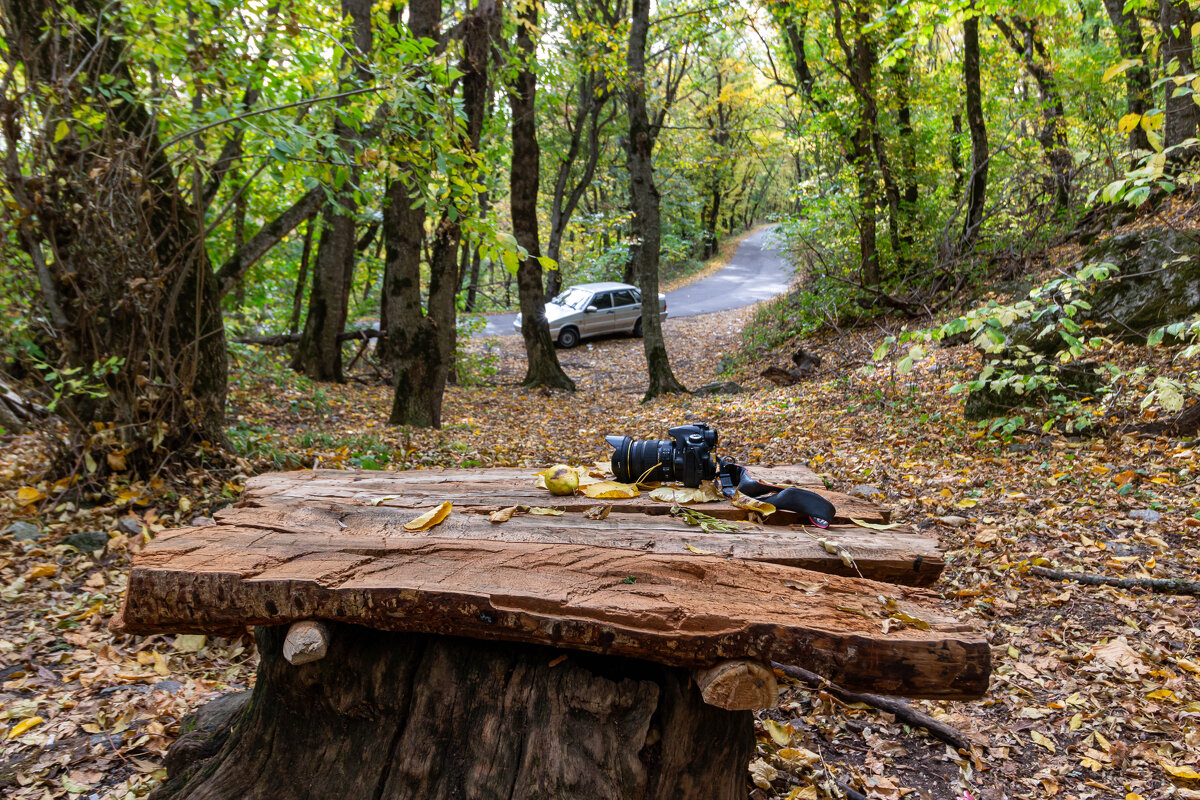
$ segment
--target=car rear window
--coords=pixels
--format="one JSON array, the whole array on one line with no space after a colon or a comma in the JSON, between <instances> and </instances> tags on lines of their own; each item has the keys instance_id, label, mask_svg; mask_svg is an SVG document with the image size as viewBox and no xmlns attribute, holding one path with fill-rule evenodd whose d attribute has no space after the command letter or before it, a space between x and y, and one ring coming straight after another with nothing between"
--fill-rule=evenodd
<instances>
[{"instance_id":1,"label":"car rear window","mask_svg":"<svg viewBox=\"0 0 1200 800\"><path fill-rule=\"evenodd\" d=\"M639 300L634 294L632 290L618 290L613 293L613 306L620 307L637 303Z\"/></svg>"}]
</instances>

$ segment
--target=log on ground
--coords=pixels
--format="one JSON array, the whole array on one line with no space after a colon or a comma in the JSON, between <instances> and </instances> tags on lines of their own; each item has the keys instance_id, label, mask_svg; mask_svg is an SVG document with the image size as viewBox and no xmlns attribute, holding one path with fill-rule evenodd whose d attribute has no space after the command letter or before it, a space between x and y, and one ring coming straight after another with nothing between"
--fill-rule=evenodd
<instances>
[{"instance_id":1,"label":"log on ground","mask_svg":"<svg viewBox=\"0 0 1200 800\"><path fill-rule=\"evenodd\" d=\"M732 800L746 797L746 769L754 748L752 717L748 711L725 711L704 703L686 671L641 662L526 645L374 631L354 625L332 624L328 657L297 668L282 657L285 627L258 629L261 659L254 693L219 752L202 764L180 764L152 800L427 800L456 797L496 800L523 798L611 800Z\"/></svg>"}]
</instances>

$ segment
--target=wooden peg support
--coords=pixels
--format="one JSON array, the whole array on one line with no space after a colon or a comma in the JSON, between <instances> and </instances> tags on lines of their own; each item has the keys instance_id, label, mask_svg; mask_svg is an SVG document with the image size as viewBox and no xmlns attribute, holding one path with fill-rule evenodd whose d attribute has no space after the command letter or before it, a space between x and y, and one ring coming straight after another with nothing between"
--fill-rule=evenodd
<instances>
[{"instance_id":1,"label":"wooden peg support","mask_svg":"<svg viewBox=\"0 0 1200 800\"><path fill-rule=\"evenodd\" d=\"M694 675L704 701L709 704L727 710L752 710L776 707L778 700L778 687L773 670L768 666L757 661L743 660L729 660L706 669L696 671Z\"/></svg>"},{"instance_id":2,"label":"wooden peg support","mask_svg":"<svg viewBox=\"0 0 1200 800\"><path fill-rule=\"evenodd\" d=\"M289 628L283 647L283 655L288 662L297 666L320 660L326 656L330 636L328 627L324 623L314 620L303 620L292 624Z\"/></svg>"}]
</instances>

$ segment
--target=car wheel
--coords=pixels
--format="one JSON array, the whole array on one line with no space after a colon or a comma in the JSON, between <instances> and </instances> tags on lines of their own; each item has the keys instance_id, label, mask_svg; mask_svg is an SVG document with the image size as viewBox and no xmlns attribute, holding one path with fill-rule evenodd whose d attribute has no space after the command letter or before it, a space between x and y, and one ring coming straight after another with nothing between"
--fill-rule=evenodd
<instances>
[{"instance_id":1,"label":"car wheel","mask_svg":"<svg viewBox=\"0 0 1200 800\"><path fill-rule=\"evenodd\" d=\"M642 319L638 318L636 321L632 330L632 335L637 338L641 338L643 335L642 323Z\"/></svg>"},{"instance_id":2,"label":"car wheel","mask_svg":"<svg viewBox=\"0 0 1200 800\"><path fill-rule=\"evenodd\" d=\"M564 349L569 349L575 347L579 342L579 332L573 327L568 327L560 331L557 342L560 347Z\"/></svg>"}]
</instances>

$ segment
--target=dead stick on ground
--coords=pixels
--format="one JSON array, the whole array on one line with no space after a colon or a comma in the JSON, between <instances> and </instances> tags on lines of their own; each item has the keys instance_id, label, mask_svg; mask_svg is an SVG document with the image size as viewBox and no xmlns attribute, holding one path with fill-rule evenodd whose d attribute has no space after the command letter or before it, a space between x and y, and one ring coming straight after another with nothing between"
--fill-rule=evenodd
<instances>
[{"instance_id":1,"label":"dead stick on ground","mask_svg":"<svg viewBox=\"0 0 1200 800\"><path fill-rule=\"evenodd\" d=\"M897 719L912 725L925 728L932 736L961 750L970 751L970 742L962 732L921 712L899 699L872 694L862 694L849 691L810 671L772 661L771 666L786 676L800 681L811 688L825 691L842 701L848 703L860 702L894 715Z\"/></svg>"},{"instance_id":2,"label":"dead stick on ground","mask_svg":"<svg viewBox=\"0 0 1200 800\"><path fill-rule=\"evenodd\" d=\"M1117 578L1091 574L1062 571L1039 566L1032 566L1029 571L1033 574L1043 577L1061 580L1069 580L1088 585L1101 585L1127 589L1140 588L1157 593L1200 596L1200 582L1176 579L1136 578Z\"/></svg>"}]
</instances>

